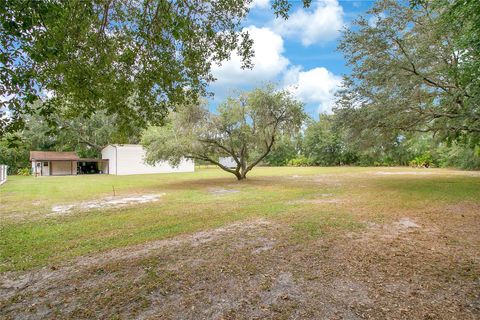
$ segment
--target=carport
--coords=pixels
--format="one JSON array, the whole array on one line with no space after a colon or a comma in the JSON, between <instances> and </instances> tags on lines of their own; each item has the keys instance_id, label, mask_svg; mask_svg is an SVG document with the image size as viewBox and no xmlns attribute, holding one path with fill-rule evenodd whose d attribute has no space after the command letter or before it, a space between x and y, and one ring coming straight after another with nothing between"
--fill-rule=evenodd
<instances>
[{"instance_id":1,"label":"carport","mask_svg":"<svg viewBox=\"0 0 480 320\"><path fill-rule=\"evenodd\" d=\"M77 162L77 174L108 174L108 168L109 168L108 164L109 160L107 159L82 158L80 158Z\"/></svg>"}]
</instances>

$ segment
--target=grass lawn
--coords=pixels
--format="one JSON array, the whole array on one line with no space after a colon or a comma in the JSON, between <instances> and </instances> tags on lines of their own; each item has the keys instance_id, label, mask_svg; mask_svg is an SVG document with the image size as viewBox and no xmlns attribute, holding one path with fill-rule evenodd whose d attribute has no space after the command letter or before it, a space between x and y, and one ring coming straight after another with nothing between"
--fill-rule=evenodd
<instances>
[{"instance_id":1,"label":"grass lawn","mask_svg":"<svg viewBox=\"0 0 480 320\"><path fill-rule=\"evenodd\" d=\"M217 227L237 220L252 217L265 217L295 219L296 211L303 211L303 204L285 205L288 201L305 197L313 197L318 193L334 193L339 196L349 190L328 185L319 188L314 184L306 184L294 179L285 185L283 175L299 175L351 173L369 172L363 168L258 168L247 181L238 183L232 175L213 168L198 170L194 173L121 176L102 175L53 177L38 178L15 176L1 189L2 222L1 239L5 246L1 258L0 270L23 270L61 261L76 256L88 253L204 229ZM106 210L96 210L70 215L49 215L53 205L73 203L113 195L114 189L117 196L166 193L161 202ZM219 195L212 193L216 188L238 190L238 193ZM309 224L309 216L298 224ZM352 221L346 224L350 226L360 226ZM346 211L344 219L351 219Z\"/></svg>"},{"instance_id":2,"label":"grass lawn","mask_svg":"<svg viewBox=\"0 0 480 320\"><path fill-rule=\"evenodd\" d=\"M199 305L207 318L292 318L312 318L356 315L373 318L411 316L415 318L454 316L458 318L474 318L478 311L478 302L474 303L474 291L478 292L480 228L480 177L477 173L438 169L382 168L255 168L246 181L237 182L234 176L213 168L198 169L195 173L119 176L101 175L39 178L12 176L0 189L0 270L5 282L27 275L64 271L59 284L68 281L85 285L84 279L102 279L69 298L51 282L49 289L30 286L31 299L41 291L49 297L35 303L49 305L48 310L24 309L28 294L9 289L0 294L0 315L11 316L20 310L43 318L129 318L153 316L161 312L168 318L187 318L199 316ZM158 201L110 208L76 209L66 213L52 212L52 206L75 204L111 197L118 198L162 193ZM411 294L413 289L422 303L390 312L394 301L406 299L396 293ZM323 294L333 301L343 301L320 310L306 300L317 299ZM222 300L211 292L234 285L242 287L243 291L224 291ZM113 253L132 257L119 264L117 258L99 262L101 257L111 257ZM252 308L230 302L245 298ZM331 285L335 294L316 290L320 283L323 290ZM106 300L100 291L107 289L115 293ZM68 267L80 264L75 275ZM449 287L460 292L444 294ZM429 284L413 288L412 282ZM256 278L271 272L272 278ZM253 297L259 290L268 294ZM122 309L128 299L131 307ZM186 293L188 287L200 289ZM280 289L285 296L273 294ZM398 292L389 296L388 289ZM404 278L410 279L410 284L402 282ZM148 252L139 256L134 252ZM437 306L443 303L445 311Z\"/></svg>"}]
</instances>

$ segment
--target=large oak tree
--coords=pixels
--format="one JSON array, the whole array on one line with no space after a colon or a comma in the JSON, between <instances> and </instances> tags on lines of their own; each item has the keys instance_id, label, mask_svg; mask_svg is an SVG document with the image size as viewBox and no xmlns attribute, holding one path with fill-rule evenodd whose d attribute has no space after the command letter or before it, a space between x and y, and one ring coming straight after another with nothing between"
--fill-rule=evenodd
<instances>
[{"instance_id":1,"label":"large oak tree","mask_svg":"<svg viewBox=\"0 0 480 320\"><path fill-rule=\"evenodd\" d=\"M439 137L453 139L480 137L480 74L479 63L478 26L480 7L480 1L468 1L420 0L413 3L389 0L379 0L368 13L355 21L351 27L345 31L339 47L352 70L351 74L345 77L344 87L339 96L336 110L337 118L350 128L356 130L356 136L366 132L373 133L374 137L384 136L395 137L410 131L431 132Z\"/></svg>"},{"instance_id":2,"label":"large oak tree","mask_svg":"<svg viewBox=\"0 0 480 320\"><path fill-rule=\"evenodd\" d=\"M257 89L234 98L230 98L218 107L217 112L211 112L204 106L197 104L189 104L171 114L170 121L166 126L149 128L143 135L142 143L147 149L147 161L151 163L166 160L174 165L178 164L183 157L205 161L218 166L222 169L235 175L238 180L244 180L247 174L269 154L279 136L297 133L306 117L302 103L294 99L288 91L276 91L271 84L265 87ZM230 168L220 164L219 157L232 157L236 167Z\"/></svg>"}]
</instances>

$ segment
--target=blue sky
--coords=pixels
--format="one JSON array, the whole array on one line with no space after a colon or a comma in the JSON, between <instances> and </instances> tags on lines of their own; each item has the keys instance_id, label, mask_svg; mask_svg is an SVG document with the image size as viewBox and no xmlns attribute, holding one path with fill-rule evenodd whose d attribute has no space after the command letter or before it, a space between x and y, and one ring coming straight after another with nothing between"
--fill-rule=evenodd
<instances>
[{"instance_id":1,"label":"blue sky","mask_svg":"<svg viewBox=\"0 0 480 320\"><path fill-rule=\"evenodd\" d=\"M213 73L217 80L209 89L216 94L210 106L214 107L227 96L236 90L247 90L252 87L260 85L268 81L276 82L280 88L288 88L299 99L305 103L307 113L317 119L320 112L330 113L333 105L334 94L341 84L341 75L349 72L342 55L336 49L341 35L340 30L351 23L358 15L362 14L372 6L373 1L357 0L346 1L330 0L313 0L310 8L303 8L300 1L291 1L293 7L288 20L276 19L273 14L270 0L254 0L249 15L244 23L244 27L249 33L254 42L255 56L253 60L254 64L253 70L241 70L240 65L240 58L235 55L221 65L213 67Z\"/></svg>"}]
</instances>

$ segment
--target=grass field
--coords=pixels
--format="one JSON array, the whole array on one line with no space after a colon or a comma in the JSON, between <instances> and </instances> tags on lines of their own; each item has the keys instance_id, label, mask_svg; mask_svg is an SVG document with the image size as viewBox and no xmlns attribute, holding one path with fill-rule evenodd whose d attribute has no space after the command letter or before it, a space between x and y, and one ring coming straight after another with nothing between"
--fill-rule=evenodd
<instances>
[{"instance_id":1,"label":"grass field","mask_svg":"<svg viewBox=\"0 0 480 320\"><path fill-rule=\"evenodd\" d=\"M5 283L0 288L0 317L69 318L159 318L212 318L216 319L287 318L417 318L422 319L451 318L474 319L479 315L480 235L480 177L479 173L438 169L382 168L256 168L246 181L237 182L233 176L213 168L198 169L196 173L130 176L25 177L13 176L0 189L0 280ZM160 195L159 201L86 209L78 206L67 212L54 212L51 207L143 195Z\"/></svg>"}]
</instances>

